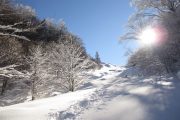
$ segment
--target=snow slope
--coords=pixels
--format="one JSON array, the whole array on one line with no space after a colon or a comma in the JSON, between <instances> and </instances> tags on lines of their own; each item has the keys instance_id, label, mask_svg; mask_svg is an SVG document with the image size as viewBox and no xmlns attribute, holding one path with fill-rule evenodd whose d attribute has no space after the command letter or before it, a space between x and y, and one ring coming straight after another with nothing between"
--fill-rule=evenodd
<instances>
[{"instance_id":1,"label":"snow slope","mask_svg":"<svg viewBox=\"0 0 180 120\"><path fill-rule=\"evenodd\" d=\"M49 98L39 100L31 102L23 103L5 107L0 107L0 120L180 120L180 93L179 95L180 87L180 82L169 77L165 77L155 76L149 78L145 78L132 75L129 71L133 71L122 67L104 64L102 69L94 71L88 72L88 77L86 81L76 92L72 92L64 94Z\"/></svg>"}]
</instances>

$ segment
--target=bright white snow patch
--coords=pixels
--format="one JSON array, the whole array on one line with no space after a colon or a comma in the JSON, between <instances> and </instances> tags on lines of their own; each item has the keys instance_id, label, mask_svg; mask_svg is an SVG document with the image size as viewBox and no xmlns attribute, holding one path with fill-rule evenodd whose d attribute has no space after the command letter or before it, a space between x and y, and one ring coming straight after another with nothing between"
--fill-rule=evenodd
<instances>
[{"instance_id":1,"label":"bright white snow patch","mask_svg":"<svg viewBox=\"0 0 180 120\"><path fill-rule=\"evenodd\" d=\"M0 108L0 120L45 120L49 117L48 114L49 113L56 111L63 111L70 107L72 105L76 104L77 102L82 100L86 98L92 94L95 89L91 89L87 90L64 94L54 97L38 100L32 102L24 103L19 104Z\"/></svg>"},{"instance_id":2,"label":"bright white snow patch","mask_svg":"<svg viewBox=\"0 0 180 120\"><path fill-rule=\"evenodd\" d=\"M152 91L153 93L153 88L149 86L145 86L147 87L141 87L135 88L129 91L129 93L134 94L143 95L147 95L151 93Z\"/></svg>"},{"instance_id":3,"label":"bright white snow patch","mask_svg":"<svg viewBox=\"0 0 180 120\"><path fill-rule=\"evenodd\" d=\"M105 104L99 107L93 108L86 112L85 113L82 117L83 120L145 120L146 118L147 113L146 108L144 105L143 107L139 100L129 96L127 97L120 97L116 99L111 100L113 101L108 102Z\"/></svg>"},{"instance_id":4,"label":"bright white snow patch","mask_svg":"<svg viewBox=\"0 0 180 120\"><path fill-rule=\"evenodd\" d=\"M168 86L172 85L172 82L162 81L158 81L157 84L164 85L164 86Z\"/></svg>"}]
</instances>

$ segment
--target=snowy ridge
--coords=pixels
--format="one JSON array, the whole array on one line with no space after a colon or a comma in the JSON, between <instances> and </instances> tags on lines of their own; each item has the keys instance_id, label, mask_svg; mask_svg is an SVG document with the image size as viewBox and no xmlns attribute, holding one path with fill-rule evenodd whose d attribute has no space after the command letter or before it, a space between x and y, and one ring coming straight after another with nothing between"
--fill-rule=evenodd
<instances>
[{"instance_id":1,"label":"snowy ridge","mask_svg":"<svg viewBox=\"0 0 180 120\"><path fill-rule=\"evenodd\" d=\"M130 72L128 75L128 69L121 67L108 64L103 64L103 68L99 70L93 71L88 72L88 78L80 88L76 92L72 92L64 94L49 98L39 100L0 108L0 120L180 120L180 115L179 113L180 109L180 103L179 105L180 97L179 93L180 89L180 83L172 78L156 76L151 77L147 78L132 76Z\"/></svg>"}]
</instances>

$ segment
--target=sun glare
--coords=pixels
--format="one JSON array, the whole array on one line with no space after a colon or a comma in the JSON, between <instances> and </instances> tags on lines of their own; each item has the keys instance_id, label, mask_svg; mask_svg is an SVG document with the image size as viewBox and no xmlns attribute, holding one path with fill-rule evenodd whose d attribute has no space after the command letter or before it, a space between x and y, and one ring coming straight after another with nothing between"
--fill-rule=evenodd
<instances>
[{"instance_id":1,"label":"sun glare","mask_svg":"<svg viewBox=\"0 0 180 120\"><path fill-rule=\"evenodd\" d=\"M156 43L158 39L158 35L156 34L158 34L155 29L154 29L150 27L146 28L146 29L142 31L138 37L138 38L142 44L147 45L152 45Z\"/></svg>"}]
</instances>

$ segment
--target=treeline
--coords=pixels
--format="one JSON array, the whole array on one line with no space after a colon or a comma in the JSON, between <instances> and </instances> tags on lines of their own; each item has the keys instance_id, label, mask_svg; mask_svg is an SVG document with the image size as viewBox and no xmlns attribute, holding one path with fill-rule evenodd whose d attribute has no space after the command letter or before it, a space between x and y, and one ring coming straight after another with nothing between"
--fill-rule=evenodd
<instances>
[{"instance_id":1,"label":"treeline","mask_svg":"<svg viewBox=\"0 0 180 120\"><path fill-rule=\"evenodd\" d=\"M6 99L9 94L16 97L24 97L24 100L29 94L29 90L31 93L32 99L51 96L52 92L60 92L62 93L76 90L78 86L82 84L83 80L85 80L85 71L90 69L94 69L100 67L100 63L96 60L87 54L86 50L83 44L81 39L77 36L68 31L68 30L62 21L60 25L54 24L47 20L39 20L34 11L31 7L17 4L11 1L7 0L0 0L0 79L1 93L0 100ZM15 102L19 102L23 99L14 101ZM16 90L17 86L21 86Z\"/></svg>"},{"instance_id":2,"label":"treeline","mask_svg":"<svg viewBox=\"0 0 180 120\"><path fill-rule=\"evenodd\" d=\"M126 34L121 37L121 40L138 40L138 34L141 33L144 28L148 26L152 26L153 27L162 29L162 33L158 33L163 35L163 40L158 43L160 44L149 47L145 47L141 48L134 53L134 54L130 56L128 63L128 66L133 66L137 67L141 69L143 75L156 75L156 74L160 75L169 73L175 75L177 74L180 69L180 33L179 35L180 27L180 1L178 0L131 0L131 5L136 8L136 11L130 18L127 25L128 31Z\"/></svg>"}]
</instances>

